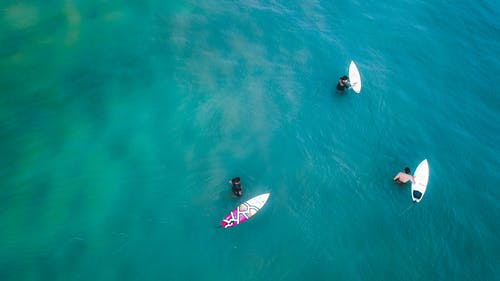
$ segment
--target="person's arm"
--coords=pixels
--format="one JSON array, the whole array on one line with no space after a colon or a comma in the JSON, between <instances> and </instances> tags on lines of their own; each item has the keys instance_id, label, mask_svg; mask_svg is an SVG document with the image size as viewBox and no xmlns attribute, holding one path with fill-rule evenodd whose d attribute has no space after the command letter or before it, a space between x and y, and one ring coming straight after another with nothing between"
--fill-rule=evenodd
<instances>
[{"instance_id":1,"label":"person's arm","mask_svg":"<svg viewBox=\"0 0 500 281\"><path fill-rule=\"evenodd\" d=\"M392 179L395 181L399 179L400 177L401 172L400 172Z\"/></svg>"},{"instance_id":2,"label":"person's arm","mask_svg":"<svg viewBox=\"0 0 500 281\"><path fill-rule=\"evenodd\" d=\"M413 184L415 183L414 177L410 175L410 179Z\"/></svg>"}]
</instances>

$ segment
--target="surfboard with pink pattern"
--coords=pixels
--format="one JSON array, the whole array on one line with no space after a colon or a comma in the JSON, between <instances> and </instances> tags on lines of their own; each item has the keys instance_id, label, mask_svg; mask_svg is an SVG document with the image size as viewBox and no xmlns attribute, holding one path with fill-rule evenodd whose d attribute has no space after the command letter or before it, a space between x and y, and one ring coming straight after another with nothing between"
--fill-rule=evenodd
<instances>
[{"instance_id":1,"label":"surfboard with pink pattern","mask_svg":"<svg viewBox=\"0 0 500 281\"><path fill-rule=\"evenodd\" d=\"M252 198L242 203L228 214L225 217L220 224L223 228L229 228L239 224L245 221L254 215L264 206L268 199L270 194L266 193Z\"/></svg>"}]
</instances>

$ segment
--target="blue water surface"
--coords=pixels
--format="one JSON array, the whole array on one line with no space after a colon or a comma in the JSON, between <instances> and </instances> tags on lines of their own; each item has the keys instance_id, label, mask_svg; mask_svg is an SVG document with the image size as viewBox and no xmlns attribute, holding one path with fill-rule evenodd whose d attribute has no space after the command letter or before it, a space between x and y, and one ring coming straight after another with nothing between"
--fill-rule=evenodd
<instances>
[{"instance_id":1,"label":"blue water surface","mask_svg":"<svg viewBox=\"0 0 500 281\"><path fill-rule=\"evenodd\" d=\"M0 5L0 221L0 280L482 280L499 280L500 165L500 96L496 86L500 81L500 2L459 0L452 3L423 1L147 1L3 1ZM420 204L411 202L410 187L393 184L392 177L407 165L413 170L424 159L429 159L430 173L428 189ZM265 192L272 194L264 208L248 222L231 229L217 229L220 220L239 203ZM363 83L362 93L335 93L337 78L346 74L351 59L358 65ZM233 197L227 180L240 175L245 193L242 198Z\"/></svg>"}]
</instances>

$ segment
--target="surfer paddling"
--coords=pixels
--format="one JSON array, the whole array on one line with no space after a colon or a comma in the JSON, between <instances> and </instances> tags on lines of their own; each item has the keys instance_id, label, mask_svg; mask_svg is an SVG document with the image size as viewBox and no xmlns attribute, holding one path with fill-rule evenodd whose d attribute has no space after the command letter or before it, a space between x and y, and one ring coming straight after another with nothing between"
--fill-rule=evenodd
<instances>
[{"instance_id":1,"label":"surfer paddling","mask_svg":"<svg viewBox=\"0 0 500 281\"><path fill-rule=\"evenodd\" d=\"M345 75L341 77L340 77L338 81L338 83L336 87L337 91L340 91L338 92L343 93L346 88L348 89L352 86L349 83L349 77Z\"/></svg>"},{"instance_id":2,"label":"surfer paddling","mask_svg":"<svg viewBox=\"0 0 500 281\"><path fill-rule=\"evenodd\" d=\"M398 183L404 184L408 182L409 181L414 182L414 177L409 174L410 172L410 168L406 167L404 168L404 172L400 172L395 176L393 180Z\"/></svg>"},{"instance_id":3,"label":"surfer paddling","mask_svg":"<svg viewBox=\"0 0 500 281\"><path fill-rule=\"evenodd\" d=\"M237 196L242 196L242 186L240 181L240 177L237 177L230 180L229 183L232 184L232 189L233 193Z\"/></svg>"}]
</instances>

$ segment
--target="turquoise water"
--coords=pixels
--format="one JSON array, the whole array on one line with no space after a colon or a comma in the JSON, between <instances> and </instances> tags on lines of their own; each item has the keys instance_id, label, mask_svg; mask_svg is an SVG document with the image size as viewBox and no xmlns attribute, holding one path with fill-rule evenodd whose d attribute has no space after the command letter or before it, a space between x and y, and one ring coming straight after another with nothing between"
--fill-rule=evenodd
<instances>
[{"instance_id":1,"label":"turquoise water","mask_svg":"<svg viewBox=\"0 0 500 281\"><path fill-rule=\"evenodd\" d=\"M498 280L500 264L500 198L498 169L500 165L500 97L495 85L500 82L500 5L498 1L457 1L451 4L416 1L208 1L195 1L93 1L3 1L0 5L0 204L0 280ZM406 165L413 169L426 157L430 164L430 178L427 193L419 204L411 203L410 186L396 186L391 178ZM265 208L250 221L229 230L215 228L223 217L240 202L265 192L272 194ZM364 83L361 94L335 94L336 78L346 73L350 60L357 62ZM240 200L231 196L228 179L241 176L245 194Z\"/></svg>"}]
</instances>

